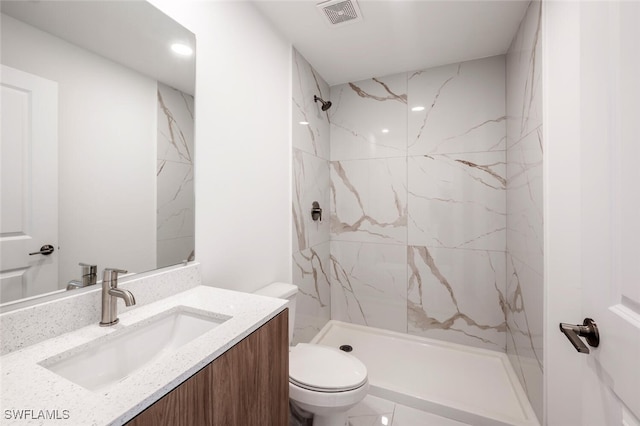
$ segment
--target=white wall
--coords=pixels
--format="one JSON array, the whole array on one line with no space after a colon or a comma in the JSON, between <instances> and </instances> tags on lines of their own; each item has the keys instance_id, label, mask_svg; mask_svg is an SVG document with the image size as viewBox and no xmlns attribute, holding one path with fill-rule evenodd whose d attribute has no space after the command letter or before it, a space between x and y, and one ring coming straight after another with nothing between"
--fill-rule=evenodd
<instances>
[{"instance_id":1,"label":"white wall","mask_svg":"<svg viewBox=\"0 0 640 426\"><path fill-rule=\"evenodd\" d=\"M68 280L81 278L78 262L96 263L101 270L104 266L125 268L135 273L156 268L156 194L155 187L157 108L156 82L129 69L68 43L2 14L2 64L58 82L59 92L59 231L60 286L64 288Z\"/></svg>"},{"instance_id":2,"label":"white wall","mask_svg":"<svg viewBox=\"0 0 640 426\"><path fill-rule=\"evenodd\" d=\"M542 28L543 76L543 114L545 147L543 163L544 209L544 296L545 317L544 334L544 396L545 404L543 424L554 426L581 424L581 412L582 408L580 375L587 358L577 353L558 329L559 322L578 322L583 318L581 307L581 217L580 204L581 178L579 165L580 147L580 19L578 3L569 2L551 2L543 2Z\"/></svg>"},{"instance_id":3,"label":"white wall","mask_svg":"<svg viewBox=\"0 0 640 426\"><path fill-rule=\"evenodd\" d=\"M290 140L291 58L291 45L275 31L249 2L210 2L163 0L151 0L152 4L196 34L196 75L195 183L196 193L196 258L202 265L202 283L213 286L249 291L276 280L291 282L291 193L290 174L291 144Z\"/></svg>"}]
</instances>

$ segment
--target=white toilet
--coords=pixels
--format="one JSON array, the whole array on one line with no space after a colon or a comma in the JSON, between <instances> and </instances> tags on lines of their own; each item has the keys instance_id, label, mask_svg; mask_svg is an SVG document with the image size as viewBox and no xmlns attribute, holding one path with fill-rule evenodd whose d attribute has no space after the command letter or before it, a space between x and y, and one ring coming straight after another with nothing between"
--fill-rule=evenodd
<instances>
[{"instance_id":1,"label":"white toilet","mask_svg":"<svg viewBox=\"0 0 640 426\"><path fill-rule=\"evenodd\" d=\"M313 426L345 426L347 419L346 412L357 404L367 395L369 386L367 372L365 365L355 357L337 348L327 346L301 343L290 348L289 357L289 387L290 399L299 407L314 414ZM255 294L279 298L288 300L289 316L289 342L293 336L297 290L297 286L286 283L273 283L256 291Z\"/></svg>"}]
</instances>

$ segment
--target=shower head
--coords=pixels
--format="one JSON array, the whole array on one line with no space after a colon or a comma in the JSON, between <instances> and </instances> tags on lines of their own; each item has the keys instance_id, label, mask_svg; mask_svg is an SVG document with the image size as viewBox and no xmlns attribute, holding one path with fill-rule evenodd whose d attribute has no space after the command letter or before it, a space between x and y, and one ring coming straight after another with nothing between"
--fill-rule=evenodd
<instances>
[{"instance_id":1,"label":"shower head","mask_svg":"<svg viewBox=\"0 0 640 426\"><path fill-rule=\"evenodd\" d=\"M327 111L332 105L333 104L329 101L325 101L320 98L316 95L314 95L314 102L316 102L320 101L322 105L321 110L323 111Z\"/></svg>"}]
</instances>

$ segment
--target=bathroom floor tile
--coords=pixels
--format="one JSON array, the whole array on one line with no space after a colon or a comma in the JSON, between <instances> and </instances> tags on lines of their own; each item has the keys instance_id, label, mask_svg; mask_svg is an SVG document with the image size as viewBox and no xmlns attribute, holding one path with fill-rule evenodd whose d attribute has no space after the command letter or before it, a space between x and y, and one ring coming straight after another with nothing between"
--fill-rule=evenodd
<instances>
[{"instance_id":1,"label":"bathroom floor tile","mask_svg":"<svg viewBox=\"0 0 640 426\"><path fill-rule=\"evenodd\" d=\"M394 409L396 404L390 401L369 395L367 395L363 401L348 411L348 426L379 426L377 425L387 426L391 425L392 418Z\"/></svg>"},{"instance_id":2,"label":"bathroom floor tile","mask_svg":"<svg viewBox=\"0 0 640 426\"><path fill-rule=\"evenodd\" d=\"M472 426L470 425L406 406L378 397L367 395L363 401L348 411L348 426L453 426Z\"/></svg>"},{"instance_id":3,"label":"bathroom floor tile","mask_svg":"<svg viewBox=\"0 0 640 426\"><path fill-rule=\"evenodd\" d=\"M467 424L435 415L434 414L422 411L409 407L398 404L397 403L394 412L393 421L390 426L422 426L426 425L433 426L471 426Z\"/></svg>"}]
</instances>

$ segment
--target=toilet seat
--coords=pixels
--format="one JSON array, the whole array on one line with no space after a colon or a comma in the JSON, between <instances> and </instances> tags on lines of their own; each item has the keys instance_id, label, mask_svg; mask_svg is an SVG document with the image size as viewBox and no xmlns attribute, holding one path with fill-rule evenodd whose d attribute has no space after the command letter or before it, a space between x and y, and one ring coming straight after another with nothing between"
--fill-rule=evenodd
<instances>
[{"instance_id":1,"label":"toilet seat","mask_svg":"<svg viewBox=\"0 0 640 426\"><path fill-rule=\"evenodd\" d=\"M366 366L355 357L336 348L327 346L301 343L290 349L289 360L289 379L292 384L311 391L329 393L350 391L362 387L367 381L367 373Z\"/></svg>"}]
</instances>

